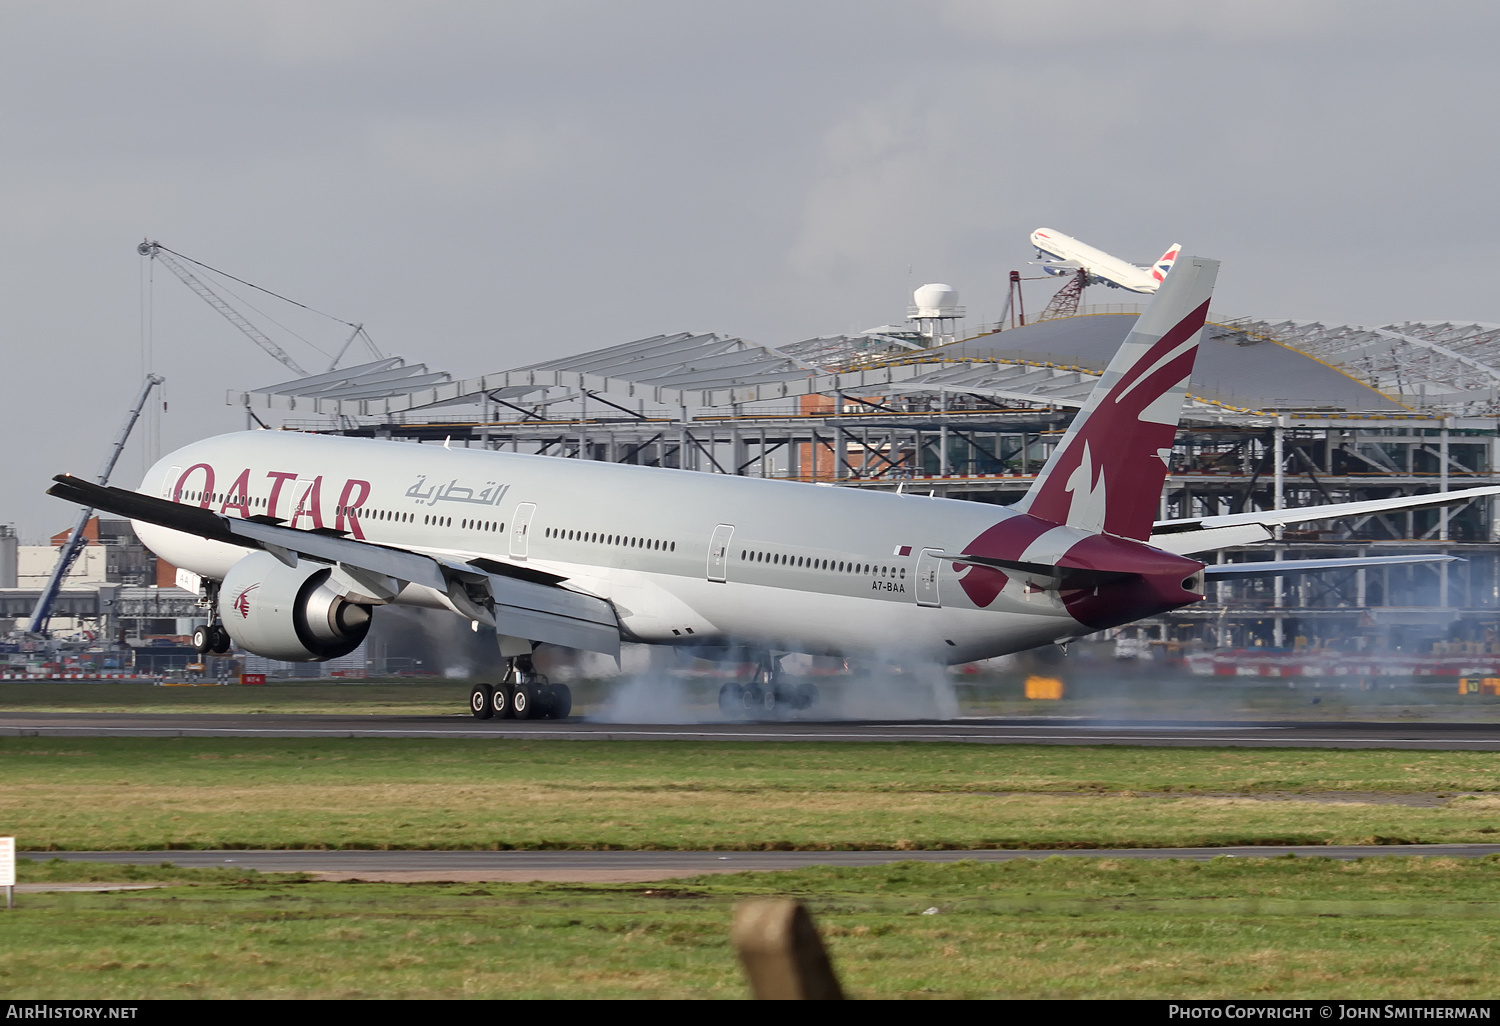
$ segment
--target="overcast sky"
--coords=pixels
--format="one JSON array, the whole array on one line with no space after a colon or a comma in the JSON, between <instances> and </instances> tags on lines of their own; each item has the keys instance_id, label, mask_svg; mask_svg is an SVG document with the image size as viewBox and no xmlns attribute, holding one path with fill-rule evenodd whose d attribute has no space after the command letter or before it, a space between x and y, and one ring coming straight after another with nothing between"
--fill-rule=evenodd
<instances>
[{"instance_id":1,"label":"overcast sky","mask_svg":"<svg viewBox=\"0 0 1500 1026\"><path fill-rule=\"evenodd\" d=\"M222 396L289 376L159 266L149 287L134 247L144 236L368 328L382 348L464 377L677 329L716 331L774 344L901 319L914 286L936 280L956 286L974 321L998 316L1008 271L1034 258L1026 237L1038 225L1065 231L1120 256L1146 263L1172 242L1224 261L1215 308L1231 313L1369 323L1428 318L1500 321L1496 291L1497 5L1473 2L930 0L411 2L289 0L99 3L5 0L0 9L0 336L3 340L6 491L0 514L30 540L66 526L73 509L41 494L53 472L94 474L141 378L146 337L171 407L122 460L115 483L135 485L148 455L243 424ZM288 321L324 349L341 343L338 324ZM1095 303L1129 297L1094 288Z\"/></svg>"}]
</instances>

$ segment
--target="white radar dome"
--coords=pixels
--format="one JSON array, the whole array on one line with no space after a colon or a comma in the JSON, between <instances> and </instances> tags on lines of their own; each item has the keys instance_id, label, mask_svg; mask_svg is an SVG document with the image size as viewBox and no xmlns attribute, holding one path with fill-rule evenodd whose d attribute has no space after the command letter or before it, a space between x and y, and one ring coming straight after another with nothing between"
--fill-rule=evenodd
<instances>
[{"instance_id":1,"label":"white radar dome","mask_svg":"<svg viewBox=\"0 0 1500 1026\"><path fill-rule=\"evenodd\" d=\"M917 317L940 317L953 316L958 304L958 292L948 284L932 283L921 286L913 292L913 303L917 310Z\"/></svg>"}]
</instances>

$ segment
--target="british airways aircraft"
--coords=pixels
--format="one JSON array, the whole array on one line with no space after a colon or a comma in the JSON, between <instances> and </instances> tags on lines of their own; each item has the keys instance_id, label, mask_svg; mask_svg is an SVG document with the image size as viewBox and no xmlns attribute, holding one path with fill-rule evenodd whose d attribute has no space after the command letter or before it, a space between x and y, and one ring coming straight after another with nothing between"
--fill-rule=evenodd
<instances>
[{"instance_id":1,"label":"british airways aircraft","mask_svg":"<svg viewBox=\"0 0 1500 1026\"><path fill-rule=\"evenodd\" d=\"M1085 270L1088 274L1088 284L1101 284L1147 294L1156 292L1172 268L1182 248L1179 244L1173 244L1150 268L1143 268L1113 256L1052 229L1038 228L1029 237L1040 255L1052 258L1039 263L1047 274L1059 276Z\"/></svg>"},{"instance_id":2,"label":"british airways aircraft","mask_svg":"<svg viewBox=\"0 0 1500 1026\"><path fill-rule=\"evenodd\" d=\"M890 654L952 665L1064 641L1200 601L1207 579L1450 559L1416 556L1206 565L1191 554L1269 538L1274 525L1458 501L1499 488L1153 524L1218 264L1183 257L1127 338L1025 497L1015 507L591 461L276 431L237 432L196 442L160 460L135 492L59 475L50 494L131 518L142 541L199 586L212 618L195 640L202 650L227 651L230 644L278 660L321 661L349 654L364 640L377 606L402 603L445 610L497 632L502 679L473 688L470 709L479 718L566 716L572 704L566 686L549 684L534 671L531 653L540 643L618 655L621 641L759 652L760 670L750 685L725 684L720 704L730 715L774 715L779 707L806 708L816 694L780 677L779 654Z\"/></svg>"}]
</instances>

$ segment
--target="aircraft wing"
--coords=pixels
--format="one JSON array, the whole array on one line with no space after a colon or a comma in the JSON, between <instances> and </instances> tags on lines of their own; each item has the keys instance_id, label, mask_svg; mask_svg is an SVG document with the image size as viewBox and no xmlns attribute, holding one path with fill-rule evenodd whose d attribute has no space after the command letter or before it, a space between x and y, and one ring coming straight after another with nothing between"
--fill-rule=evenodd
<instances>
[{"instance_id":1,"label":"aircraft wing","mask_svg":"<svg viewBox=\"0 0 1500 1026\"><path fill-rule=\"evenodd\" d=\"M1360 569L1394 565L1443 563L1464 560L1450 555L1414 555L1407 555L1230 563L1205 565L1204 574L1208 580L1247 577L1264 577L1347 569Z\"/></svg>"},{"instance_id":2,"label":"aircraft wing","mask_svg":"<svg viewBox=\"0 0 1500 1026\"><path fill-rule=\"evenodd\" d=\"M69 475L58 475L48 493L66 500L215 541L269 552L288 566L295 566L300 557L432 588L446 597L461 614L492 626L501 634L619 656L619 622L610 602L559 586L564 578L484 558L467 562L349 538L328 529L302 530L281 526L268 517L242 519L120 488L97 485Z\"/></svg>"},{"instance_id":3,"label":"aircraft wing","mask_svg":"<svg viewBox=\"0 0 1500 1026\"><path fill-rule=\"evenodd\" d=\"M1149 543L1155 547L1178 554L1188 554L1257 543L1271 539L1276 526L1467 502L1486 496L1500 494L1500 486L1487 486L1462 490L1373 500L1156 522Z\"/></svg>"}]
</instances>

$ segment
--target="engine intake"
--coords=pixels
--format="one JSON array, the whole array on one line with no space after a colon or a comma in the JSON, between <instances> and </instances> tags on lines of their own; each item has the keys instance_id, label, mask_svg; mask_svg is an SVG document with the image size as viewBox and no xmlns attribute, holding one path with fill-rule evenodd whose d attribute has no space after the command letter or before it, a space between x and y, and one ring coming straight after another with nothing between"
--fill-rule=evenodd
<instances>
[{"instance_id":1,"label":"engine intake","mask_svg":"<svg viewBox=\"0 0 1500 1026\"><path fill-rule=\"evenodd\" d=\"M255 654L274 659L299 662L324 661L349 654L365 639L371 623L371 607L349 601L330 583L331 567L304 561L292 569L267 552L253 552L235 563L225 576L220 589L220 610L223 624L236 643Z\"/></svg>"}]
</instances>

